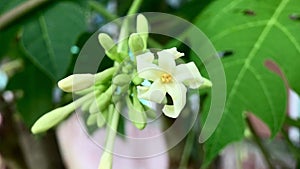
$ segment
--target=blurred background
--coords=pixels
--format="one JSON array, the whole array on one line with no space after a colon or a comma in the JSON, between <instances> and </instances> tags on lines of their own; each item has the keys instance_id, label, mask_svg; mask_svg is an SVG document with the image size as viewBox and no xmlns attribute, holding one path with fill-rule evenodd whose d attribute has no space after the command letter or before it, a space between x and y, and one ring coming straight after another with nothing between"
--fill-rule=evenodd
<instances>
[{"instance_id":1,"label":"blurred background","mask_svg":"<svg viewBox=\"0 0 300 169\"><path fill-rule=\"evenodd\" d=\"M291 169L300 167L299 131L300 123L300 85L299 71L300 61L300 0L263 0L259 1L243 0L144 0L140 2L139 12L162 12L178 16L192 23L205 33L215 46L219 56L224 64L227 83L227 99L232 102L226 104L226 111L214 136L206 144L199 144L198 139L202 123L210 104L210 90L200 91L201 101L195 103L201 107L197 124L180 143L170 151L153 158L137 160L114 157L114 168L128 168L197 169L203 165L207 168L216 169L257 169L278 168ZM75 62L82 47L89 37L102 26L115 19L126 15L133 1L128 0L0 0L0 169L93 169L97 167L102 151L94 145L78 124L78 120L74 115L59 126L41 135L35 136L30 133L30 128L41 115L72 100L72 95L64 93L56 86L58 80L72 74ZM149 46L155 48L167 48L175 46L187 56L187 61L195 61L201 73L208 77L203 62L195 59L195 54L183 44L171 38L157 35L150 35ZM128 151L141 148L125 144L120 139L115 147L127 147ZM101 129L94 136L99 139L105 136ZM118 30L106 30L111 34L118 38ZM111 60L105 59L103 65L112 65ZM167 144L168 140L160 140L162 145ZM171 119L166 119L164 123L172 123ZM133 132L129 125L126 132Z\"/></svg>"}]
</instances>

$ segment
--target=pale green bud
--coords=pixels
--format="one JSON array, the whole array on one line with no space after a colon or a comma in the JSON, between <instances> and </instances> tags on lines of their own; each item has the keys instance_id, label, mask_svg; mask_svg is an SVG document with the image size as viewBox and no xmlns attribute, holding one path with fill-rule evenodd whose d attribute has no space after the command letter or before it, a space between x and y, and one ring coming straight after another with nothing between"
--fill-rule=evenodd
<instances>
[{"instance_id":1,"label":"pale green bud","mask_svg":"<svg viewBox=\"0 0 300 169\"><path fill-rule=\"evenodd\" d=\"M120 74L118 75L117 75L114 77L112 82L114 82L112 83L118 86L123 86L129 84L131 80L131 77L127 74Z\"/></svg>"},{"instance_id":2,"label":"pale green bud","mask_svg":"<svg viewBox=\"0 0 300 169\"><path fill-rule=\"evenodd\" d=\"M85 112L89 111L89 109L93 102L93 99L89 100L82 104L81 109L84 113Z\"/></svg>"},{"instance_id":3,"label":"pale green bud","mask_svg":"<svg viewBox=\"0 0 300 169\"><path fill-rule=\"evenodd\" d=\"M128 43L129 45L129 47L133 53L140 52L144 51L146 48L144 44L143 40L139 34L135 33L134 33L130 35Z\"/></svg>"},{"instance_id":4,"label":"pale green bud","mask_svg":"<svg viewBox=\"0 0 300 169\"><path fill-rule=\"evenodd\" d=\"M95 99L92 103L89 108L89 112L90 114L94 114L98 112L99 111L98 106L97 99Z\"/></svg>"},{"instance_id":5,"label":"pale green bud","mask_svg":"<svg viewBox=\"0 0 300 169\"><path fill-rule=\"evenodd\" d=\"M102 111L106 109L110 103L111 99L112 99L112 95L106 94L108 93L105 93L101 94L99 98L97 98L98 107L100 111Z\"/></svg>"},{"instance_id":6,"label":"pale green bud","mask_svg":"<svg viewBox=\"0 0 300 169\"><path fill-rule=\"evenodd\" d=\"M138 100L135 100L135 98L133 98L133 104L131 101L129 97L130 96L126 97L126 102L129 110L128 111L129 118L132 123L133 123L135 127L141 130L145 128L146 124L146 116L144 108L142 106Z\"/></svg>"},{"instance_id":7,"label":"pale green bud","mask_svg":"<svg viewBox=\"0 0 300 169\"><path fill-rule=\"evenodd\" d=\"M103 71L96 74L95 77L95 83L98 84L102 84L106 83L111 80L113 76L117 69L116 67L112 67L110 68L109 68Z\"/></svg>"},{"instance_id":8,"label":"pale green bud","mask_svg":"<svg viewBox=\"0 0 300 169\"><path fill-rule=\"evenodd\" d=\"M136 26L137 32L141 37L143 41L143 44L145 50L147 47L147 41L149 29L148 26L148 22L145 16L141 14L140 13L137 17L137 24Z\"/></svg>"},{"instance_id":9,"label":"pale green bud","mask_svg":"<svg viewBox=\"0 0 300 169\"><path fill-rule=\"evenodd\" d=\"M203 78L203 82L204 81L199 88L200 89L208 88L212 87L212 82L209 80L205 78Z\"/></svg>"},{"instance_id":10,"label":"pale green bud","mask_svg":"<svg viewBox=\"0 0 300 169\"><path fill-rule=\"evenodd\" d=\"M66 92L74 92L78 91L91 87L94 83L94 75L90 74L73 74L59 81L58 84L59 88Z\"/></svg>"},{"instance_id":11,"label":"pale green bud","mask_svg":"<svg viewBox=\"0 0 300 169\"><path fill-rule=\"evenodd\" d=\"M71 113L77 108L87 101L91 99L96 94L92 93L90 93L82 97L67 105L53 110L44 115L38 119L32 127L31 130L33 134L35 134L43 132L53 127L63 120Z\"/></svg>"},{"instance_id":12,"label":"pale green bud","mask_svg":"<svg viewBox=\"0 0 300 169\"><path fill-rule=\"evenodd\" d=\"M116 61L120 61L118 52L117 51L117 47L113 40L112 40L110 36L104 33L100 33L98 36L99 43L100 43L103 48L104 48L106 53L109 58Z\"/></svg>"},{"instance_id":13,"label":"pale green bud","mask_svg":"<svg viewBox=\"0 0 300 169\"><path fill-rule=\"evenodd\" d=\"M51 128L55 126L60 122L66 118L69 114L75 110L75 105L71 103L72 104L70 104L66 106L55 109L49 112L38 119L32 127L31 130L32 133L35 134L41 133L46 131Z\"/></svg>"},{"instance_id":14,"label":"pale green bud","mask_svg":"<svg viewBox=\"0 0 300 169\"><path fill-rule=\"evenodd\" d=\"M100 128L104 126L106 122L106 118L104 116L105 113L107 116L107 111L106 111L102 114L100 111L97 115L97 126Z\"/></svg>"},{"instance_id":15,"label":"pale green bud","mask_svg":"<svg viewBox=\"0 0 300 169\"><path fill-rule=\"evenodd\" d=\"M89 126L93 125L97 123L97 114L90 114L87 120L87 125Z\"/></svg>"},{"instance_id":16,"label":"pale green bud","mask_svg":"<svg viewBox=\"0 0 300 169\"><path fill-rule=\"evenodd\" d=\"M139 85L145 80L137 76L135 76L132 81L135 85Z\"/></svg>"},{"instance_id":17,"label":"pale green bud","mask_svg":"<svg viewBox=\"0 0 300 169\"><path fill-rule=\"evenodd\" d=\"M112 154L108 152L105 151L102 155L98 169L112 169Z\"/></svg>"}]
</instances>

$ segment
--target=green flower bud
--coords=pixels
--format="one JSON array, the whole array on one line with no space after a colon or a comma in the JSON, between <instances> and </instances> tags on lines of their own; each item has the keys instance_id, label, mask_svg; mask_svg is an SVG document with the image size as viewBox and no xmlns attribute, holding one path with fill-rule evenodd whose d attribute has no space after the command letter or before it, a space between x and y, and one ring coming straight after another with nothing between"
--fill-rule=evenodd
<instances>
[{"instance_id":1,"label":"green flower bud","mask_svg":"<svg viewBox=\"0 0 300 169\"><path fill-rule=\"evenodd\" d=\"M128 112L129 118L136 128L140 129L141 130L145 128L146 124L146 115L143 107L140 103L138 99L133 98L133 104L131 101L129 97L130 96L126 97L126 101L128 108Z\"/></svg>"},{"instance_id":2,"label":"green flower bud","mask_svg":"<svg viewBox=\"0 0 300 169\"><path fill-rule=\"evenodd\" d=\"M99 111L98 106L97 99L95 99L91 104L89 108L89 112L90 114L94 114L98 112Z\"/></svg>"},{"instance_id":3,"label":"green flower bud","mask_svg":"<svg viewBox=\"0 0 300 169\"><path fill-rule=\"evenodd\" d=\"M212 87L212 82L209 80L205 78L203 78L204 81L199 88L200 89L208 88Z\"/></svg>"},{"instance_id":4,"label":"green flower bud","mask_svg":"<svg viewBox=\"0 0 300 169\"><path fill-rule=\"evenodd\" d=\"M112 83L118 86L123 86L129 84L131 80L131 77L127 74L120 74L114 77L112 82L114 82Z\"/></svg>"},{"instance_id":5,"label":"green flower bud","mask_svg":"<svg viewBox=\"0 0 300 169\"><path fill-rule=\"evenodd\" d=\"M73 74L59 81L58 84L59 88L66 92L74 92L78 91L91 87L94 83L94 75L90 74Z\"/></svg>"},{"instance_id":6,"label":"green flower bud","mask_svg":"<svg viewBox=\"0 0 300 169\"><path fill-rule=\"evenodd\" d=\"M145 80L137 76L135 76L132 81L135 85L139 85Z\"/></svg>"},{"instance_id":7,"label":"green flower bud","mask_svg":"<svg viewBox=\"0 0 300 169\"><path fill-rule=\"evenodd\" d=\"M117 61L121 61L119 57L119 55L117 51L117 47L113 40L110 37L110 36L104 33L100 33L98 36L99 43L100 43L103 48L104 48L107 55L110 59Z\"/></svg>"},{"instance_id":8,"label":"green flower bud","mask_svg":"<svg viewBox=\"0 0 300 169\"><path fill-rule=\"evenodd\" d=\"M101 94L99 98L97 98L98 107L100 111L102 111L106 109L110 103L111 99L112 99L112 95L106 94L108 93L105 93Z\"/></svg>"},{"instance_id":9,"label":"green flower bud","mask_svg":"<svg viewBox=\"0 0 300 169\"><path fill-rule=\"evenodd\" d=\"M110 81L112 78L117 69L116 67L112 67L110 68L109 68L101 72L96 74L95 77L95 83L96 85L100 84L104 84Z\"/></svg>"},{"instance_id":10,"label":"green flower bud","mask_svg":"<svg viewBox=\"0 0 300 169\"><path fill-rule=\"evenodd\" d=\"M137 17L137 24L136 26L137 32L141 37L143 40L143 44L145 50L147 47L147 41L149 29L148 28L148 22L146 18L141 14L140 13Z\"/></svg>"},{"instance_id":11,"label":"green flower bud","mask_svg":"<svg viewBox=\"0 0 300 169\"><path fill-rule=\"evenodd\" d=\"M89 100L82 104L81 109L84 113L85 112L89 111L89 109L93 102L93 99Z\"/></svg>"},{"instance_id":12,"label":"green flower bud","mask_svg":"<svg viewBox=\"0 0 300 169\"><path fill-rule=\"evenodd\" d=\"M112 154L109 154L111 153L105 151L102 155L100 162L100 164L98 168L99 169L112 169Z\"/></svg>"},{"instance_id":13,"label":"green flower bud","mask_svg":"<svg viewBox=\"0 0 300 169\"><path fill-rule=\"evenodd\" d=\"M75 110L75 105L71 103L72 104L70 104L66 106L55 109L49 112L38 119L35 123L31 129L31 132L34 134L42 133L55 126L60 122L66 118L69 114Z\"/></svg>"},{"instance_id":14,"label":"green flower bud","mask_svg":"<svg viewBox=\"0 0 300 169\"><path fill-rule=\"evenodd\" d=\"M128 43L129 45L129 47L133 53L140 52L144 51L146 48L142 38L139 34L135 33L134 33L130 35Z\"/></svg>"},{"instance_id":15,"label":"green flower bud","mask_svg":"<svg viewBox=\"0 0 300 169\"><path fill-rule=\"evenodd\" d=\"M107 116L107 110L103 113L99 112L97 115L97 126L100 128L104 126L106 122L106 118L104 116L105 113Z\"/></svg>"},{"instance_id":16,"label":"green flower bud","mask_svg":"<svg viewBox=\"0 0 300 169\"><path fill-rule=\"evenodd\" d=\"M90 114L87 120L87 125L90 126L91 126L97 123L97 116L99 115L95 114Z\"/></svg>"},{"instance_id":17,"label":"green flower bud","mask_svg":"<svg viewBox=\"0 0 300 169\"><path fill-rule=\"evenodd\" d=\"M86 95L67 105L53 110L44 115L38 119L32 127L31 130L32 133L35 134L47 131L49 129L55 126L64 119L77 108L87 101L94 97L94 93L89 93L91 94Z\"/></svg>"}]
</instances>

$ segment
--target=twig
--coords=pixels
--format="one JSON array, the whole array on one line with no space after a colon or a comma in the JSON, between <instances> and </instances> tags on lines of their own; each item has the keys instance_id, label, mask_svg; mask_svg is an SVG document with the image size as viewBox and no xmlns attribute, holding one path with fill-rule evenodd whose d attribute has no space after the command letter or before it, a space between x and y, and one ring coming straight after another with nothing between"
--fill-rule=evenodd
<instances>
[{"instance_id":1,"label":"twig","mask_svg":"<svg viewBox=\"0 0 300 169\"><path fill-rule=\"evenodd\" d=\"M88 3L90 7L91 8L102 15L102 16L108 20L114 20L118 18L118 16L112 13L107 11L105 7L100 3L96 1L92 0L93 1L89 1Z\"/></svg>"},{"instance_id":2,"label":"twig","mask_svg":"<svg viewBox=\"0 0 300 169\"><path fill-rule=\"evenodd\" d=\"M92 9L100 14L105 18L108 20L114 20L118 18L118 16L112 13L107 11L107 10L102 4L98 2L93 0L94 1L89 1L89 5ZM163 45L162 45L158 42L153 39L154 38L149 37L147 42L149 45L150 46L154 48L161 49L163 48ZM142 2L138 2L135 4L139 5L141 4L138 4Z\"/></svg>"},{"instance_id":3,"label":"twig","mask_svg":"<svg viewBox=\"0 0 300 169\"><path fill-rule=\"evenodd\" d=\"M0 16L0 30L2 30L18 20L19 19L35 9L36 9L41 6L47 3L48 2L50 2L50 0L29 0L31 1L26 1L20 5L3 14L4 15Z\"/></svg>"},{"instance_id":4,"label":"twig","mask_svg":"<svg viewBox=\"0 0 300 169\"><path fill-rule=\"evenodd\" d=\"M261 152L265 159L265 160L267 163L269 169L275 169L272 164L270 160L271 157L270 156L268 152L263 145L260 138L254 128L248 116L246 119L246 120L250 130L253 135L253 138L256 143L260 149Z\"/></svg>"},{"instance_id":5,"label":"twig","mask_svg":"<svg viewBox=\"0 0 300 169\"><path fill-rule=\"evenodd\" d=\"M190 157L194 141L195 137L195 131L191 130L189 134L188 135L184 148L182 157L180 162L179 169L186 169L188 168L188 164Z\"/></svg>"}]
</instances>

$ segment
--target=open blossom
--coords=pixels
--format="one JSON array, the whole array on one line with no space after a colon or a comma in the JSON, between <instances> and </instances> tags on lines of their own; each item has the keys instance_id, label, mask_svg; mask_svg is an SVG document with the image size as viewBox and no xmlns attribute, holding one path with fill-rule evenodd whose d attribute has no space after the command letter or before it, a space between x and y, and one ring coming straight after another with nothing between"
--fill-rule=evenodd
<instances>
[{"instance_id":1,"label":"open blossom","mask_svg":"<svg viewBox=\"0 0 300 169\"><path fill-rule=\"evenodd\" d=\"M158 65L153 63L154 59L154 54L150 52L145 53L137 56L137 68L139 77L143 78L152 82L152 83L149 87L145 86L138 86L138 96L139 98L151 101L158 103L162 103L167 93L171 96L174 105L164 105L163 110L162 110L165 115L172 118L176 118L180 113L184 107L186 103L186 97L187 87L194 89L199 87L203 84L205 80L200 74L195 64L192 62L186 64L182 64L176 65L175 59L177 59L185 54L177 52L176 48L171 48L157 52L158 58Z\"/></svg>"}]
</instances>

